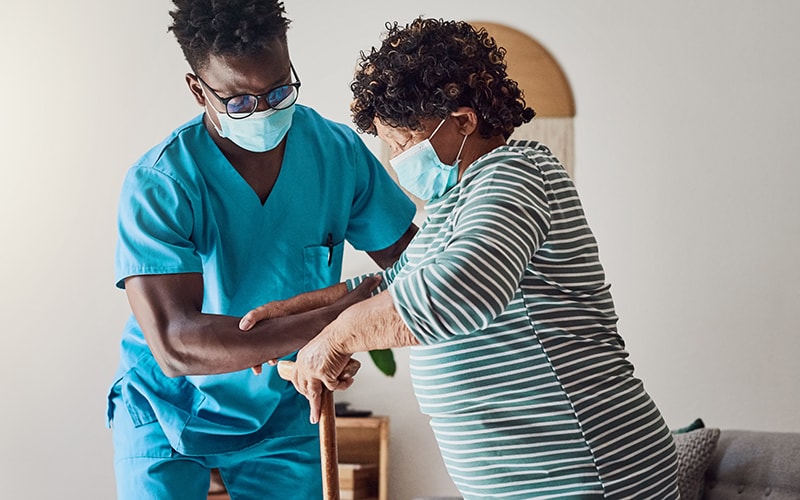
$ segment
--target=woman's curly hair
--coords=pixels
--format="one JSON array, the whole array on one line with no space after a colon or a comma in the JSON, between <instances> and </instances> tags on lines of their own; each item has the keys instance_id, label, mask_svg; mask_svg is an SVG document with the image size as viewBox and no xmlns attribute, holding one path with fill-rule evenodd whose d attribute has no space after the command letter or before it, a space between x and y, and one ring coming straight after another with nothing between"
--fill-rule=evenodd
<instances>
[{"instance_id":1,"label":"woman's curly hair","mask_svg":"<svg viewBox=\"0 0 800 500\"><path fill-rule=\"evenodd\" d=\"M286 41L286 34L290 21L286 18L283 2L271 0L173 0L176 10L169 11L174 23L167 29L174 33L187 61L194 71L204 68L211 55L243 56L256 55L272 42L276 40Z\"/></svg>"},{"instance_id":2,"label":"woman's curly hair","mask_svg":"<svg viewBox=\"0 0 800 500\"><path fill-rule=\"evenodd\" d=\"M498 46L485 29L477 30L466 22L420 18L403 27L396 23L386 23L387 33L379 49L373 48L369 54L361 52L358 67L351 88L354 98L351 107L353 121L360 131L375 134L374 121L376 117L388 126L421 131L420 118L444 118L462 106L472 107L478 115L480 136L487 138L501 134L507 139L515 128L531 120L536 113L527 105L517 83L509 78L506 71L505 49Z\"/></svg>"}]
</instances>

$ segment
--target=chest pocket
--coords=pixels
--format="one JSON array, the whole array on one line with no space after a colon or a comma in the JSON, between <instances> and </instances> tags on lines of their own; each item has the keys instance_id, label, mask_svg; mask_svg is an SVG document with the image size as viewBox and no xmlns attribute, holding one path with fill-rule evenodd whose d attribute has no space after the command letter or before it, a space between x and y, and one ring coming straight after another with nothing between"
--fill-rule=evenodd
<instances>
[{"instance_id":1,"label":"chest pocket","mask_svg":"<svg viewBox=\"0 0 800 500\"><path fill-rule=\"evenodd\" d=\"M324 245L310 246L303 248L304 256L304 291L310 291L315 290L329 286L339 282L341 277L344 246L344 241Z\"/></svg>"}]
</instances>

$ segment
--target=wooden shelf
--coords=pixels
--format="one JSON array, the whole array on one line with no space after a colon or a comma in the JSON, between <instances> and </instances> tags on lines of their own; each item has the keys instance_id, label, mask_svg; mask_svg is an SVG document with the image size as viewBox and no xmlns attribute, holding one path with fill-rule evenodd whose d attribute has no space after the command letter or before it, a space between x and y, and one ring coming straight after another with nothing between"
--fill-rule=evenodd
<instances>
[{"instance_id":1,"label":"wooden shelf","mask_svg":"<svg viewBox=\"0 0 800 500\"><path fill-rule=\"evenodd\" d=\"M355 500L369 499L388 500L388 458L389 418L385 416L373 417L337 417L336 425L338 461L340 465L340 488L342 500L350 499ZM344 489L347 483L341 479L363 471L362 486L350 491ZM362 467L353 470L353 465Z\"/></svg>"}]
</instances>

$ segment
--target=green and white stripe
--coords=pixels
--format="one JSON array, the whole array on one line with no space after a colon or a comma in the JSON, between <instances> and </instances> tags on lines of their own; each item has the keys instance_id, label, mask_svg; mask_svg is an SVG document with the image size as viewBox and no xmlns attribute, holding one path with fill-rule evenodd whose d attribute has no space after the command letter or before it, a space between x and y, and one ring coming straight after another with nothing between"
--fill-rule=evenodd
<instances>
[{"instance_id":1,"label":"green and white stripe","mask_svg":"<svg viewBox=\"0 0 800 500\"><path fill-rule=\"evenodd\" d=\"M421 410L428 415L449 473L465 498L677 498L675 450L668 428L628 362L623 342L617 333L613 301L599 260L596 241L586 222L576 189L561 165L543 145L527 148L502 146L468 166L459 184L426 207L429 217L397 266L386 271L383 286L388 287L400 315L422 345L411 349L411 375Z\"/></svg>"}]
</instances>

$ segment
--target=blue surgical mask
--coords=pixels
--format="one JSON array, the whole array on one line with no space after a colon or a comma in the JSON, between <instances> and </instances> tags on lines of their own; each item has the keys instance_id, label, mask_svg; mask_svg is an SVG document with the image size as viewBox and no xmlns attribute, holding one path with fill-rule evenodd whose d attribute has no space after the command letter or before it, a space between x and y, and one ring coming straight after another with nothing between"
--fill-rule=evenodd
<instances>
[{"instance_id":1,"label":"blue surgical mask","mask_svg":"<svg viewBox=\"0 0 800 500\"><path fill-rule=\"evenodd\" d=\"M295 105L280 110L270 109L254 113L244 119L233 119L224 112L216 112L221 128L215 127L220 136L227 138L242 148L252 152L262 152L269 151L277 147L283 139L291 126Z\"/></svg>"},{"instance_id":2,"label":"blue surgical mask","mask_svg":"<svg viewBox=\"0 0 800 500\"><path fill-rule=\"evenodd\" d=\"M465 135L455 161L452 165L444 164L439 158L430 141L447 118L444 118L429 137L390 160L390 163L397 174L399 184L415 196L425 201L440 197L458 182L458 166L460 158L467 136Z\"/></svg>"}]
</instances>

